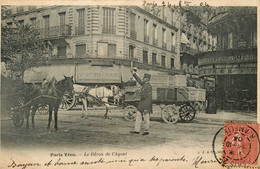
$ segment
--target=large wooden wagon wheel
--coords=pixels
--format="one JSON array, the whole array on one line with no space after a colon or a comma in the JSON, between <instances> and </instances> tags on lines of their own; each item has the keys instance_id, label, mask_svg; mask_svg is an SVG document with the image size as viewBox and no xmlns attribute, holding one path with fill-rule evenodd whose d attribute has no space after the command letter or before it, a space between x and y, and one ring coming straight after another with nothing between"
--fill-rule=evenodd
<instances>
[{"instance_id":1,"label":"large wooden wagon wheel","mask_svg":"<svg viewBox=\"0 0 260 169\"><path fill-rule=\"evenodd\" d=\"M24 99L25 98L22 97L18 98L17 103L17 105L16 106L12 108L13 112L13 118L12 116L13 123L15 127L21 127L23 125L24 121L24 115L23 110L25 109L21 108L18 107L22 107L25 104Z\"/></svg>"},{"instance_id":2,"label":"large wooden wagon wheel","mask_svg":"<svg viewBox=\"0 0 260 169\"><path fill-rule=\"evenodd\" d=\"M169 124L172 124L177 123L177 122L179 118L179 112L174 105L167 105L167 106L163 108L161 114L162 112L162 117L163 121Z\"/></svg>"},{"instance_id":3,"label":"large wooden wagon wheel","mask_svg":"<svg viewBox=\"0 0 260 169\"><path fill-rule=\"evenodd\" d=\"M185 104L184 106L183 104L179 110L180 114L180 119L185 122L189 122L193 120L195 117L196 110L189 104Z\"/></svg>"},{"instance_id":4,"label":"large wooden wagon wheel","mask_svg":"<svg viewBox=\"0 0 260 169\"><path fill-rule=\"evenodd\" d=\"M61 101L60 108L63 109L70 110L75 106L76 102L76 97L74 92L72 96L69 94L65 93Z\"/></svg>"},{"instance_id":5,"label":"large wooden wagon wheel","mask_svg":"<svg viewBox=\"0 0 260 169\"><path fill-rule=\"evenodd\" d=\"M42 115L48 114L49 110L49 109L48 105L41 105L37 110L38 113Z\"/></svg>"},{"instance_id":6,"label":"large wooden wagon wheel","mask_svg":"<svg viewBox=\"0 0 260 169\"><path fill-rule=\"evenodd\" d=\"M130 105L124 108L124 118L128 121L135 121L137 112L137 108L134 106Z\"/></svg>"}]
</instances>

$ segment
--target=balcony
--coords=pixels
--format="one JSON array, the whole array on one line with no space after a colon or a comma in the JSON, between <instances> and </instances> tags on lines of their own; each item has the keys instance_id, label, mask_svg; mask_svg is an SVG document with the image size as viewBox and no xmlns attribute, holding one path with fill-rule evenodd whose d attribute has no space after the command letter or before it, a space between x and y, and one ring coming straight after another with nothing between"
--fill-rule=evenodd
<instances>
[{"instance_id":1,"label":"balcony","mask_svg":"<svg viewBox=\"0 0 260 169\"><path fill-rule=\"evenodd\" d=\"M137 35L137 32L133 30L131 30L130 33L130 37L134 39L136 39Z\"/></svg>"},{"instance_id":2,"label":"balcony","mask_svg":"<svg viewBox=\"0 0 260 169\"><path fill-rule=\"evenodd\" d=\"M153 39L153 45L156 46L158 45L158 40L154 38Z\"/></svg>"},{"instance_id":3,"label":"balcony","mask_svg":"<svg viewBox=\"0 0 260 169\"><path fill-rule=\"evenodd\" d=\"M76 37L78 35L85 35L85 26L81 26L79 27L75 27L75 33Z\"/></svg>"},{"instance_id":4,"label":"balcony","mask_svg":"<svg viewBox=\"0 0 260 169\"><path fill-rule=\"evenodd\" d=\"M40 34L41 38L53 38L67 36L71 36L71 27L68 25L63 25L61 26L50 27L46 28L40 29Z\"/></svg>"},{"instance_id":5,"label":"balcony","mask_svg":"<svg viewBox=\"0 0 260 169\"><path fill-rule=\"evenodd\" d=\"M163 42L162 43L162 48L166 50L167 48L167 43Z\"/></svg>"},{"instance_id":6,"label":"balcony","mask_svg":"<svg viewBox=\"0 0 260 169\"><path fill-rule=\"evenodd\" d=\"M144 36L144 41L145 43L149 43L149 36L145 35Z\"/></svg>"},{"instance_id":7,"label":"balcony","mask_svg":"<svg viewBox=\"0 0 260 169\"><path fill-rule=\"evenodd\" d=\"M192 48L182 44L181 47L181 53L187 53L191 55L194 55L199 53L198 50Z\"/></svg>"},{"instance_id":8,"label":"balcony","mask_svg":"<svg viewBox=\"0 0 260 169\"><path fill-rule=\"evenodd\" d=\"M105 34L116 34L116 27L114 26L103 26L102 33Z\"/></svg>"},{"instance_id":9,"label":"balcony","mask_svg":"<svg viewBox=\"0 0 260 169\"><path fill-rule=\"evenodd\" d=\"M175 52L175 46L173 45L171 45L171 51L174 52Z\"/></svg>"}]
</instances>

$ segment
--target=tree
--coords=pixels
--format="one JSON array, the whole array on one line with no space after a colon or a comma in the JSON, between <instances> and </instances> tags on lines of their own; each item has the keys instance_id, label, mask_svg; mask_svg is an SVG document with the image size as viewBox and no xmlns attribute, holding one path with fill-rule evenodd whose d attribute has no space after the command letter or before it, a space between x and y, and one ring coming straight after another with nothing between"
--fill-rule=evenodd
<instances>
[{"instance_id":1,"label":"tree","mask_svg":"<svg viewBox=\"0 0 260 169\"><path fill-rule=\"evenodd\" d=\"M11 59L12 61L11 66L11 70L16 72L20 72L22 76L22 81L23 79L25 70L29 68L41 65L46 62L48 57L45 55L44 50L44 42L40 37L40 32L36 29L33 28L29 25L21 25L19 24L14 20L15 25L14 29L6 26L4 28L2 25L1 30L1 53L2 57L6 57Z\"/></svg>"}]
</instances>

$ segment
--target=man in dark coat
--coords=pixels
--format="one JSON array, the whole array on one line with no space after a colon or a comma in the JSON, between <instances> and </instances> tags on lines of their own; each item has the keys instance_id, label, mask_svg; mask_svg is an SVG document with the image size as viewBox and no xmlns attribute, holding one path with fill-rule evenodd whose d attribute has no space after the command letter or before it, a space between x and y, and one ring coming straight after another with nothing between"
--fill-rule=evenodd
<instances>
[{"instance_id":1,"label":"man in dark coat","mask_svg":"<svg viewBox=\"0 0 260 169\"><path fill-rule=\"evenodd\" d=\"M136 118L134 131L131 131L131 133L138 134L140 133L141 126L142 120L142 116L144 120L144 130L143 135L148 135L149 133L150 113L152 113L152 87L150 83L149 83L151 76L150 74L144 74L143 80L141 80L135 71L131 71L134 77L138 83L142 86L140 94L140 101L137 108L138 111L137 112Z\"/></svg>"}]
</instances>

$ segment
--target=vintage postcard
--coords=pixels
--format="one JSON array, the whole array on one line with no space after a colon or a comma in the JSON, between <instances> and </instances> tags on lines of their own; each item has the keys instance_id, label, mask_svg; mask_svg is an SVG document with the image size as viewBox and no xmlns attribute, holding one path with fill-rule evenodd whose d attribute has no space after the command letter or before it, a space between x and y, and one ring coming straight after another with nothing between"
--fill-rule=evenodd
<instances>
[{"instance_id":1,"label":"vintage postcard","mask_svg":"<svg viewBox=\"0 0 260 169\"><path fill-rule=\"evenodd\" d=\"M257 89L259 45L259 1L179 1L175 0L167 1L156 0L120 1L47 0L29 1L1 1L1 10L1 135L0 168L26 169L67 168L156 168L183 169L260 168L259 157L259 118L257 110Z\"/></svg>"}]
</instances>

